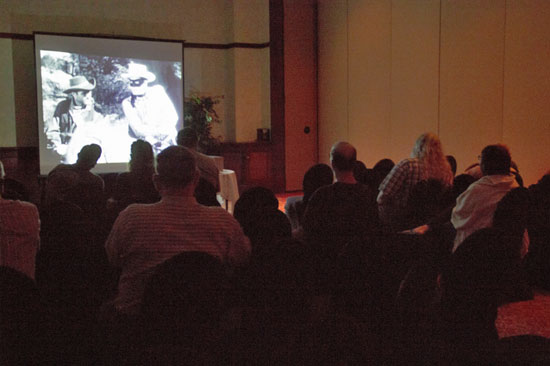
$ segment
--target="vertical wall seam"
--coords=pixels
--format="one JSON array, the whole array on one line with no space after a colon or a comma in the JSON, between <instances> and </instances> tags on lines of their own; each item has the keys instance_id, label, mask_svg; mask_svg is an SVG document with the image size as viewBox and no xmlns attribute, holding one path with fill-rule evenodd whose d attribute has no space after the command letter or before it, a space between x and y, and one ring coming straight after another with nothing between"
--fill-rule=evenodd
<instances>
[{"instance_id":1,"label":"vertical wall seam","mask_svg":"<svg viewBox=\"0 0 550 366\"><path fill-rule=\"evenodd\" d=\"M349 113L350 105L350 82L349 78L350 72L349 74L350 64L350 34L349 27L350 29L349 20L349 0L346 0L346 102L346 140L350 140L350 111Z\"/></svg>"},{"instance_id":2,"label":"vertical wall seam","mask_svg":"<svg viewBox=\"0 0 550 366\"><path fill-rule=\"evenodd\" d=\"M437 96L437 135L440 136L441 132L440 130L441 116L441 62L442 30L442 0L439 0L439 36L438 59L438 84L437 89L438 87Z\"/></svg>"},{"instance_id":3,"label":"vertical wall seam","mask_svg":"<svg viewBox=\"0 0 550 366\"><path fill-rule=\"evenodd\" d=\"M507 19L507 0L504 0L504 13L503 36L503 43L502 66L502 85L501 108L500 140L504 142L504 113L505 91L505 76L506 54L506 41Z\"/></svg>"},{"instance_id":4,"label":"vertical wall seam","mask_svg":"<svg viewBox=\"0 0 550 366\"><path fill-rule=\"evenodd\" d=\"M393 76L393 0L390 0L390 17L389 21L390 33L390 58L389 63L390 67L389 78L389 93L390 91L389 98L390 98L389 103L389 114L390 146L392 146L393 130L393 83L392 84Z\"/></svg>"}]
</instances>

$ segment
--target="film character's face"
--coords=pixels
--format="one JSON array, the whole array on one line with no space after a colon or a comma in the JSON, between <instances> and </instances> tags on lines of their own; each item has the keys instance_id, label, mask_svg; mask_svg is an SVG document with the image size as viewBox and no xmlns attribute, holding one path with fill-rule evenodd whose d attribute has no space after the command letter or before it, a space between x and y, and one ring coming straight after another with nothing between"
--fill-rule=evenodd
<instances>
[{"instance_id":1,"label":"film character's face","mask_svg":"<svg viewBox=\"0 0 550 366\"><path fill-rule=\"evenodd\" d=\"M129 88L132 94L136 96L140 96L145 94L148 84L146 79L144 78L138 78L140 79L130 80L129 83Z\"/></svg>"},{"instance_id":2,"label":"film character's face","mask_svg":"<svg viewBox=\"0 0 550 366\"><path fill-rule=\"evenodd\" d=\"M93 102L91 91L87 90L76 90L71 93L72 95L74 105L78 106L79 107L85 107Z\"/></svg>"}]
</instances>

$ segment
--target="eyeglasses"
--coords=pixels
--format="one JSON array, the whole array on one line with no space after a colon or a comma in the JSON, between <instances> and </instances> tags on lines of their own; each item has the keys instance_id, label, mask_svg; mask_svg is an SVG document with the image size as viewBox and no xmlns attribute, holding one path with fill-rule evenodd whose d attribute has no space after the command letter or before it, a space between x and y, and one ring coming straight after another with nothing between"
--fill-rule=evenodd
<instances>
[{"instance_id":1,"label":"eyeglasses","mask_svg":"<svg viewBox=\"0 0 550 366\"><path fill-rule=\"evenodd\" d=\"M130 86L137 87L137 86L141 86L145 81L146 80L142 78L140 79L134 80L130 80Z\"/></svg>"}]
</instances>

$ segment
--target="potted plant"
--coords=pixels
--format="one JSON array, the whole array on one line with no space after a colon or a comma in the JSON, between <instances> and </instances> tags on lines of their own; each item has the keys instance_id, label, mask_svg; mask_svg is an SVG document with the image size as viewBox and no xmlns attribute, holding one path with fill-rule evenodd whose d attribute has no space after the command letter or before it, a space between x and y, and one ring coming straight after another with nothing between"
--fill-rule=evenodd
<instances>
[{"instance_id":1,"label":"potted plant","mask_svg":"<svg viewBox=\"0 0 550 366\"><path fill-rule=\"evenodd\" d=\"M199 149L203 152L209 154L217 154L219 151L221 141L221 137L214 137L212 134L212 123L221 123L221 120L215 110L214 106L219 103L222 97L216 96L202 96L194 95L185 99L184 110L184 126L193 128L198 136L199 144Z\"/></svg>"}]
</instances>

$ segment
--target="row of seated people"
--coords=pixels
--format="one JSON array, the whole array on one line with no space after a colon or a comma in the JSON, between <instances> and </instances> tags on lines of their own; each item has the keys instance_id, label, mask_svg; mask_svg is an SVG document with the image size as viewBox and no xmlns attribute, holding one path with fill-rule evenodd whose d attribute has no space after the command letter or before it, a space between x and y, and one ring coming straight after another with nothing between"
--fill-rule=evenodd
<instances>
[{"instance_id":1,"label":"row of seated people","mask_svg":"<svg viewBox=\"0 0 550 366\"><path fill-rule=\"evenodd\" d=\"M495 203L494 218L486 228L466 237L455 249L451 230L436 214L429 230L422 235L398 233L389 221L380 223L376 190L357 182L354 172L356 150L347 143L336 143L331 152L332 167L315 167L326 180L308 195L307 185L299 228L292 233L290 221L277 209L279 203L271 191L259 187L243 193L235 206L234 219L221 208L200 208L191 200L199 177L195 172L196 162L188 150L171 147L158 156L157 186L163 201L152 206L131 206L118 217L103 249L104 238L96 223L83 224L76 213L61 211L54 216L62 225L42 239L56 248L47 257L58 262L40 270L45 257L38 251L36 281L39 291L29 297L46 302L46 314L41 321L23 321L25 316L3 318L15 320L7 326L6 355L80 363L159 363L163 364L214 363L365 364L369 362L395 364L442 362L453 364L511 359L510 340L498 342L494 326L495 309L502 303L530 297L529 288L523 279L522 241L524 228L535 227L528 259L538 241L540 249L548 245L548 177L528 190L509 188ZM109 273L114 265L118 271L112 274L118 284L114 301L110 301ZM22 296L4 290L0 293L12 294L1 301L9 304ZM549 345L535 336L531 343L532 349ZM531 352L532 361L548 354ZM482 167L491 160L490 148ZM29 330L23 338L14 335ZM19 306L21 315L27 308Z\"/></svg>"}]
</instances>

